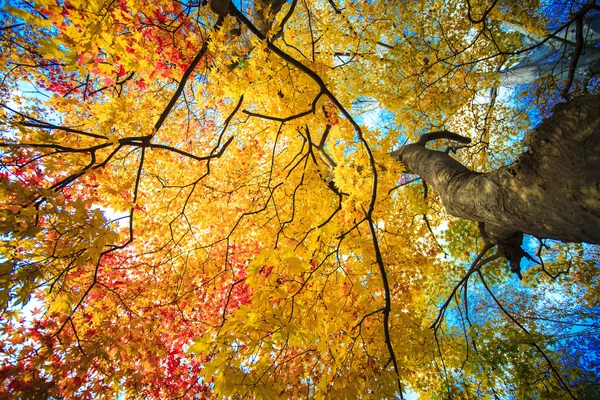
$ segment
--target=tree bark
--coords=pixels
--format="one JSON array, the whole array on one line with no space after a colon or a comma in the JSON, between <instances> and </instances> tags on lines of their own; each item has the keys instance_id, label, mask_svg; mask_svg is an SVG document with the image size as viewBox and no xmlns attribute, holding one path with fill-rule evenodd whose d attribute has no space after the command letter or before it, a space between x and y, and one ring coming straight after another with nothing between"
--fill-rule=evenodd
<instances>
[{"instance_id":1,"label":"tree bark","mask_svg":"<svg viewBox=\"0 0 600 400\"><path fill-rule=\"evenodd\" d=\"M525 142L528 149L514 163L487 173L479 173L471 171L445 153L430 150L419 144L407 145L392 153L411 172L419 175L439 193L443 203L449 213L455 216L484 223L486 232L492 240L499 244L513 242L521 233L568 242L584 242L600 244L600 96L588 96L575 99L568 103L557 105L552 116L526 135Z\"/></svg>"}]
</instances>

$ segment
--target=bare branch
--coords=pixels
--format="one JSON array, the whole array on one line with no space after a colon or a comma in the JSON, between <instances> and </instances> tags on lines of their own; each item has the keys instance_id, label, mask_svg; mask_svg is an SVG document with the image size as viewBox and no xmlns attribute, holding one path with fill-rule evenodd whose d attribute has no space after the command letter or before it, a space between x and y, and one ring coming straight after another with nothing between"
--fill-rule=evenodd
<instances>
[{"instance_id":1,"label":"bare branch","mask_svg":"<svg viewBox=\"0 0 600 400\"><path fill-rule=\"evenodd\" d=\"M557 370L552 362L541 347L534 341L526 342L532 346L541 354L548 364L557 380L562 387L569 395L572 399L576 399L569 387L564 381L561 375ZM497 305L507 317L525 333L529 336L532 334L508 312L501 303L500 303L487 284L481 271L477 271L478 275L486 290L490 295L494 301Z\"/></svg>"},{"instance_id":2,"label":"bare branch","mask_svg":"<svg viewBox=\"0 0 600 400\"><path fill-rule=\"evenodd\" d=\"M175 105L175 104L181 95L188 80L194 70L207 52L208 48L209 39L206 39L203 44L202 47L190 64L182 76L182 77L176 90L171 99L159 117L154 126L153 134L159 130ZM214 30L219 30L223 23L224 18L221 14L214 26Z\"/></svg>"},{"instance_id":3,"label":"bare branch","mask_svg":"<svg viewBox=\"0 0 600 400\"><path fill-rule=\"evenodd\" d=\"M430 141L442 139L446 139L455 141L463 144L467 144L471 143L471 139L455 133L445 130L439 131L427 133L421 135L416 143L417 144L424 146Z\"/></svg>"},{"instance_id":4,"label":"bare branch","mask_svg":"<svg viewBox=\"0 0 600 400\"><path fill-rule=\"evenodd\" d=\"M439 310L438 315L435 321L431 324L430 328L435 330L436 332L439 327L441 323L447 308L452 299L456 294L458 290L462 285L466 283L472 274L477 271L485 264L495 259L499 258L499 255L496 255L484 260L480 263L481 258L492 248L496 245L487 243L484 247L479 253L473 261L469 269L465 275L454 287L451 293L448 297L446 301Z\"/></svg>"},{"instance_id":5,"label":"bare branch","mask_svg":"<svg viewBox=\"0 0 600 400\"><path fill-rule=\"evenodd\" d=\"M262 114L253 112L248 110L243 110L243 113L252 117L262 118L263 119L280 122L284 123L296 119L315 113L317 103L320 98L324 93L320 92L313 101L310 109L303 112L286 117L276 117Z\"/></svg>"},{"instance_id":6,"label":"bare branch","mask_svg":"<svg viewBox=\"0 0 600 400\"><path fill-rule=\"evenodd\" d=\"M16 114L27 120L33 122L16 122L20 125L27 127L39 128L42 129L59 130L71 133L75 133L81 135L99 139L103 139L107 140L110 139L106 136L98 134L83 131L67 127L59 126L46 122L37 119L15 110L9 107L4 104L0 104L0 107L4 108L15 114Z\"/></svg>"}]
</instances>

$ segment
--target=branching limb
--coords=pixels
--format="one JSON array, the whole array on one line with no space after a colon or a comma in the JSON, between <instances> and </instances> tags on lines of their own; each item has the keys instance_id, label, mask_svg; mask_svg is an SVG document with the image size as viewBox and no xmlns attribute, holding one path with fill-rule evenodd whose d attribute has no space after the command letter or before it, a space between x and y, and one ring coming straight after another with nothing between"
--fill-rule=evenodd
<instances>
[{"instance_id":1,"label":"branching limb","mask_svg":"<svg viewBox=\"0 0 600 400\"><path fill-rule=\"evenodd\" d=\"M471 139L467 137L445 130L441 131L431 132L421 135L416 143L417 144L424 146L429 142L441 139L446 139L458 142L463 144L467 144L471 143Z\"/></svg>"},{"instance_id":2,"label":"branching limb","mask_svg":"<svg viewBox=\"0 0 600 400\"><path fill-rule=\"evenodd\" d=\"M320 157L329 168L329 173L325 181L329 183L333 181L333 172L337 165L333 159L329 155L325 150L324 147L326 141L329 133L331 129L331 125L327 124L324 132L318 145L313 145L317 150Z\"/></svg>"},{"instance_id":3,"label":"branching limb","mask_svg":"<svg viewBox=\"0 0 600 400\"><path fill-rule=\"evenodd\" d=\"M24 119L16 123L22 126L36 128L54 130L58 130L66 132L73 133L84 136L92 137L92 138L108 140L109 138L106 136L98 134L83 131L67 127L58 126L32 117L20 112L13 109L9 107L4 104L0 104L0 107L4 108L13 113Z\"/></svg>"},{"instance_id":4,"label":"branching limb","mask_svg":"<svg viewBox=\"0 0 600 400\"><path fill-rule=\"evenodd\" d=\"M393 188L388 191L388 195L392 193L395 190L399 189L399 188L404 186L418 181L422 179L420 177L416 177L405 182L403 182L399 184Z\"/></svg>"},{"instance_id":5,"label":"branching limb","mask_svg":"<svg viewBox=\"0 0 600 400\"><path fill-rule=\"evenodd\" d=\"M577 67L578 62L581 55L584 47L583 28L583 15L575 21L576 27L576 46L572 56L571 63L569 69L568 76L566 84L561 93L562 97L568 98L568 94L573 82L575 75Z\"/></svg>"},{"instance_id":6,"label":"branching limb","mask_svg":"<svg viewBox=\"0 0 600 400\"><path fill-rule=\"evenodd\" d=\"M324 93L320 92L315 98L312 103L311 108L303 112L286 117L279 117L271 116L254 112L247 110L243 110L243 113L250 116L283 123L291 121L312 114L316 113L316 107L317 103L320 98Z\"/></svg>"},{"instance_id":7,"label":"branching limb","mask_svg":"<svg viewBox=\"0 0 600 400\"><path fill-rule=\"evenodd\" d=\"M181 95L189 78L208 50L209 38L203 42L202 47L190 64L184 73L175 92L167 105L155 123L152 135L160 129ZM224 17L221 14L214 26L214 30L219 30L224 21Z\"/></svg>"},{"instance_id":8,"label":"branching limb","mask_svg":"<svg viewBox=\"0 0 600 400\"><path fill-rule=\"evenodd\" d=\"M441 245L437 239L437 238L430 224L427 214L422 214L423 221L424 221L428 230L429 231L440 250L444 253L444 257L448 257L448 254Z\"/></svg>"},{"instance_id":9,"label":"branching limb","mask_svg":"<svg viewBox=\"0 0 600 400\"><path fill-rule=\"evenodd\" d=\"M218 152L216 152L216 147L209 155L205 156L198 156L177 148L166 145L156 144L150 144L148 147L152 149L160 149L165 150L179 154L191 159L198 161L205 161L209 160L213 158L220 158L229 145L233 140L233 136L226 141Z\"/></svg>"},{"instance_id":10,"label":"branching limb","mask_svg":"<svg viewBox=\"0 0 600 400\"><path fill-rule=\"evenodd\" d=\"M229 9L229 13L236 18L261 40L266 42L267 48L282 59L299 70L317 84L321 91L336 107L344 117L348 120L359 139L369 158L372 178L371 199L364 221L368 223L374 250L377 265L378 265L385 297L384 324L384 332L387 348L397 376L397 381L400 398L403 398L402 391L402 385L396 358L391 341L390 330L389 314L391 310L391 293L387 276L375 229L375 223L373 220L373 214L376 202L378 175L374 157L370 147L364 136L361 128L348 111L328 88L323 80L317 73L276 46L271 43L260 30L253 25L251 21L231 3Z\"/></svg>"},{"instance_id":11,"label":"branching limb","mask_svg":"<svg viewBox=\"0 0 600 400\"><path fill-rule=\"evenodd\" d=\"M386 311L383 309L385 308L380 308L378 309L373 311L363 316L359 322L351 329L352 331L356 329L357 327L361 326L365 319L375 314Z\"/></svg>"},{"instance_id":12,"label":"branching limb","mask_svg":"<svg viewBox=\"0 0 600 400\"><path fill-rule=\"evenodd\" d=\"M454 287L450 295L446 301L439 310L438 315L436 319L432 324L430 328L437 332L440 326L447 308L450 303L458 291L468 280L472 274L480 269L484 265L489 262L499 258L499 255L495 255L480 262L482 258L489 250L495 246L494 244L487 243L484 247L479 253L473 261L469 269L465 275Z\"/></svg>"},{"instance_id":13,"label":"branching limb","mask_svg":"<svg viewBox=\"0 0 600 400\"><path fill-rule=\"evenodd\" d=\"M545 359L557 380L562 388L568 393L570 398L576 399L569 387L564 381L560 373L558 372L553 363L542 348L533 340L530 342L525 342L535 348L542 356ZM526 334L530 337L531 333L508 312L504 306L500 303L487 284L481 271L478 270L477 272L486 290L490 295L493 299L496 304L505 315Z\"/></svg>"}]
</instances>

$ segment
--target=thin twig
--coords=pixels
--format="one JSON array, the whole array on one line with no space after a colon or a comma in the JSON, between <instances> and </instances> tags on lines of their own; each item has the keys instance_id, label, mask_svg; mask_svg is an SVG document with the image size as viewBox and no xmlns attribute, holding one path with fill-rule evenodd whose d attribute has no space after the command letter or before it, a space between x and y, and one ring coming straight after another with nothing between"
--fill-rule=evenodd
<instances>
[{"instance_id":1,"label":"thin twig","mask_svg":"<svg viewBox=\"0 0 600 400\"><path fill-rule=\"evenodd\" d=\"M527 343L534 347L543 357L546 361L553 372L559 383L572 399L576 399L575 397L552 362L546 354L536 342L532 341ZM496 304L509 319L514 323L525 333L529 336L532 334L508 312L501 303L500 303L487 284L481 271L479 269L477 272L486 290L491 296Z\"/></svg>"}]
</instances>

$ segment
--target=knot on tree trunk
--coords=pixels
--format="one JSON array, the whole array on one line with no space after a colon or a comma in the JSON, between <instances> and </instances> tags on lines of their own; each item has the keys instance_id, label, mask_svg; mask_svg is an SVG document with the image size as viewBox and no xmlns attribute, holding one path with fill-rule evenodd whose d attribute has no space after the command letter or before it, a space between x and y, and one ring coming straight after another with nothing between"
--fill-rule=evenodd
<instances>
[{"instance_id":1,"label":"knot on tree trunk","mask_svg":"<svg viewBox=\"0 0 600 400\"><path fill-rule=\"evenodd\" d=\"M498 254L507 259L511 268L511 272L515 273L521 280L522 278L520 265L522 258L526 256L526 252L522 248L523 233L492 224L480 222L479 227L482 236L486 243L493 245L497 245Z\"/></svg>"}]
</instances>

